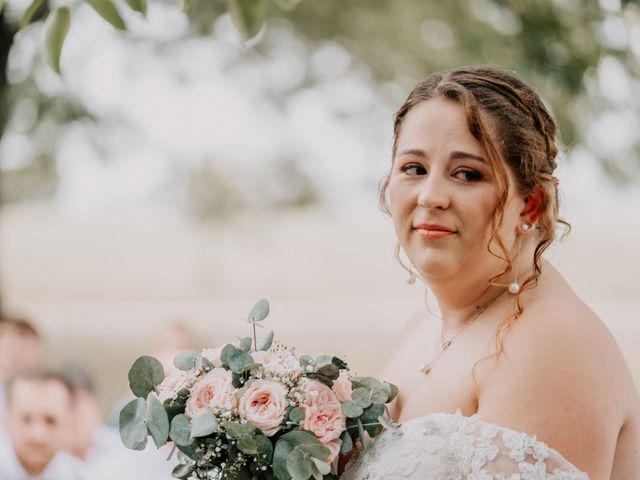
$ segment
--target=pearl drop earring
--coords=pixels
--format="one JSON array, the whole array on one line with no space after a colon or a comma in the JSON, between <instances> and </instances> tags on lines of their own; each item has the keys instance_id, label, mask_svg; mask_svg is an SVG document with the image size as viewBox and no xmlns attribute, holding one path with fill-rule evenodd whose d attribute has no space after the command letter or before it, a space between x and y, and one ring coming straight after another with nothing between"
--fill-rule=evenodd
<instances>
[{"instance_id":1,"label":"pearl drop earring","mask_svg":"<svg viewBox=\"0 0 640 480\"><path fill-rule=\"evenodd\" d=\"M515 273L515 278L513 282L508 286L509 293L514 295L518 294L520 290L520 286L518 280L518 271L516 266ZM520 255L521 247L521 236L518 240L518 252L515 258L518 259ZM523 230L528 230L531 225L527 223L522 225Z\"/></svg>"},{"instance_id":2,"label":"pearl drop earring","mask_svg":"<svg viewBox=\"0 0 640 480\"><path fill-rule=\"evenodd\" d=\"M416 280L416 276L412 268L412 266L410 266L409 269L409 276L406 281L407 283L407 284L411 285L415 284Z\"/></svg>"}]
</instances>

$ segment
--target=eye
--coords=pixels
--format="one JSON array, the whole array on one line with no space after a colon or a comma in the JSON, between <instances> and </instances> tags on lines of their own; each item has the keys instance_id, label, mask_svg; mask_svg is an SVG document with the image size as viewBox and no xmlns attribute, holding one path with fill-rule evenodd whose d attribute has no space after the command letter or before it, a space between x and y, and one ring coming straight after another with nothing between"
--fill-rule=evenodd
<instances>
[{"instance_id":1,"label":"eye","mask_svg":"<svg viewBox=\"0 0 640 480\"><path fill-rule=\"evenodd\" d=\"M403 166L402 166L400 170L410 176L425 175L427 172L425 168L421 165L417 164L408 164Z\"/></svg>"},{"instance_id":2,"label":"eye","mask_svg":"<svg viewBox=\"0 0 640 480\"><path fill-rule=\"evenodd\" d=\"M482 174L474 170L468 169L461 169L454 172L454 177L464 182L472 183L478 181L482 179Z\"/></svg>"}]
</instances>

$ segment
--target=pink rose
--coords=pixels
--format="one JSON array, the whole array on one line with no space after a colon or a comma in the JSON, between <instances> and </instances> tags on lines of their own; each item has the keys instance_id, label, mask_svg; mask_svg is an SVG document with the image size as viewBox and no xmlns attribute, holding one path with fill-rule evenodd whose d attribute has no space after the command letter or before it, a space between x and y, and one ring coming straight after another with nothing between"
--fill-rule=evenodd
<instances>
[{"instance_id":1,"label":"pink rose","mask_svg":"<svg viewBox=\"0 0 640 480\"><path fill-rule=\"evenodd\" d=\"M311 431L320 441L326 444L339 438L346 428L346 418L342 411L341 404L336 395L329 387L318 381L314 380L310 380L305 383L304 388L305 401L299 406L305 411L305 418L301 426L305 430Z\"/></svg>"},{"instance_id":2,"label":"pink rose","mask_svg":"<svg viewBox=\"0 0 640 480\"><path fill-rule=\"evenodd\" d=\"M191 387L195 379L195 375L192 373L177 370L165 378L157 388L159 401L162 402L170 398L175 398L178 392L183 389Z\"/></svg>"},{"instance_id":3,"label":"pink rose","mask_svg":"<svg viewBox=\"0 0 640 480\"><path fill-rule=\"evenodd\" d=\"M202 350L201 354L203 358L205 358L211 362L215 367L222 367L221 354L223 347L219 347L217 348L211 348Z\"/></svg>"},{"instance_id":4,"label":"pink rose","mask_svg":"<svg viewBox=\"0 0 640 480\"><path fill-rule=\"evenodd\" d=\"M351 399L352 391L352 386L351 382L348 378L346 370L341 370L338 379L334 380L333 386L333 390L337 397L340 402L344 402Z\"/></svg>"},{"instance_id":5,"label":"pink rose","mask_svg":"<svg viewBox=\"0 0 640 480\"><path fill-rule=\"evenodd\" d=\"M236 390L232 383L232 373L222 368L215 368L196 382L191 391L191 395L187 402L185 413L187 417L192 418L206 408L230 410L236 406Z\"/></svg>"},{"instance_id":6,"label":"pink rose","mask_svg":"<svg viewBox=\"0 0 640 480\"><path fill-rule=\"evenodd\" d=\"M287 407L286 390L281 384L266 380L255 380L250 382L242 390L240 394L239 407L239 415L252 425L258 428L267 436L272 436L281 429Z\"/></svg>"}]
</instances>

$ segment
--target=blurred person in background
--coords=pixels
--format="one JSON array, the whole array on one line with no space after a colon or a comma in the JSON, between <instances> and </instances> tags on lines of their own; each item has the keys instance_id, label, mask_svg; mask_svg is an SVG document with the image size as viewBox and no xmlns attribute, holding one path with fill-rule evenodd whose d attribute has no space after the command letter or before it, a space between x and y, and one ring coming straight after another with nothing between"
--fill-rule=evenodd
<instances>
[{"instance_id":1,"label":"blurred person in background","mask_svg":"<svg viewBox=\"0 0 640 480\"><path fill-rule=\"evenodd\" d=\"M2 317L0 321L0 417L4 411L6 402L5 383L13 377L21 373L41 366L44 362L44 349L38 331L29 321L20 318Z\"/></svg>"},{"instance_id":2,"label":"blurred person in background","mask_svg":"<svg viewBox=\"0 0 640 480\"><path fill-rule=\"evenodd\" d=\"M83 472L83 464L64 451L69 448L73 433L71 428L74 403L72 389L65 376L55 370L38 370L30 373L18 374L8 382L6 392L7 406L3 420L7 435L0 435L0 479L5 480L26 480L30 479L49 480L79 480L87 478Z\"/></svg>"},{"instance_id":3,"label":"blurred person in background","mask_svg":"<svg viewBox=\"0 0 640 480\"><path fill-rule=\"evenodd\" d=\"M177 354L187 351L197 349L199 343L195 333L183 322L179 320L173 320L162 325L153 332L151 336L151 347L152 351L151 355L156 358L163 364L164 371L167 376L176 371L173 361Z\"/></svg>"},{"instance_id":4,"label":"blurred person in background","mask_svg":"<svg viewBox=\"0 0 640 480\"><path fill-rule=\"evenodd\" d=\"M71 362L63 368L63 373L72 389L73 399L73 412L71 422L72 435L67 450L84 463L84 471L89 479L94 480L110 479L127 480L161 480L174 478L170 475L174 464L166 460L171 448L165 448L158 451L151 442L142 456L125 448L116 429L108 427L104 422L100 400L96 392L95 383L90 373L80 365Z\"/></svg>"}]
</instances>

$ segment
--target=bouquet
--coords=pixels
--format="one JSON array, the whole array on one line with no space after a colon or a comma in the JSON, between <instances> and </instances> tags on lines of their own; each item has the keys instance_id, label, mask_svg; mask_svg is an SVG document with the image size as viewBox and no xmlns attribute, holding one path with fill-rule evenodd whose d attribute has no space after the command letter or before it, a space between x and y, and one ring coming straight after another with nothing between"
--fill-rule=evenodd
<instances>
[{"instance_id":1,"label":"bouquet","mask_svg":"<svg viewBox=\"0 0 640 480\"><path fill-rule=\"evenodd\" d=\"M297 355L293 348L273 344L274 335L271 330L258 344L256 328L269 314L269 303L261 299L246 318L253 328L253 337L246 337L222 347L181 353L174 360L177 371L166 378L160 361L148 356L137 358L129 372L130 388L137 398L128 403L120 412L120 435L129 449L144 450L149 435L158 448L173 441L173 453L177 448L179 462L172 472L175 478L206 480L279 480L334 479L338 454L347 454L360 446L366 448L368 439L377 435L384 429L397 429L389 418L387 405L399 392L394 385L369 377L352 377L345 362L334 356Z\"/></svg>"},{"instance_id":2,"label":"bouquet","mask_svg":"<svg viewBox=\"0 0 640 480\"><path fill-rule=\"evenodd\" d=\"M172 472L175 478L206 480L251 480L274 479L279 480L334 479L338 454L347 454L359 445L366 449L368 438L377 436L384 428L398 428L390 421L386 404L392 401L399 391L394 385L368 377L351 377L346 363L338 358L324 355L316 358L306 355L298 356L293 348L273 344L274 335L271 331L258 343L255 327L269 315L269 303L262 299L252 309L246 321L253 326L253 337L246 337L222 347L181 353L174 360L177 371L166 378L161 363L151 356L138 357L129 371L129 384L136 397L120 411L120 435L126 447L136 450L145 449L149 435L158 448L173 441L173 453L177 448L179 462Z\"/></svg>"}]
</instances>

